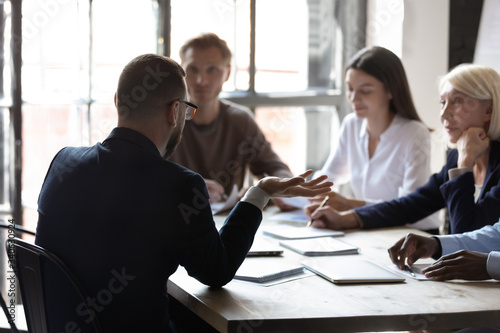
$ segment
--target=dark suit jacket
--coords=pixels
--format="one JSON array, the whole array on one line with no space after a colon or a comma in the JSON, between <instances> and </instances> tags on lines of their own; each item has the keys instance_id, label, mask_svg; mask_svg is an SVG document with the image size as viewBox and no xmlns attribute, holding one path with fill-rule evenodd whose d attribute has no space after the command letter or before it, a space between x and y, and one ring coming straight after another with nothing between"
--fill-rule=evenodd
<instances>
[{"instance_id":1,"label":"dark suit jacket","mask_svg":"<svg viewBox=\"0 0 500 333\"><path fill-rule=\"evenodd\" d=\"M486 225L491 225L498 221L500 216L500 188L499 184L500 174L500 142L492 140L487 171L479 199L475 204L474 195L475 190L473 173L469 172L450 180L448 176L448 170L457 167L458 152L455 148L449 152L446 164L440 172L431 176L428 183L418 188L412 193L403 197L373 205L356 208L355 212L360 216L366 229L404 225L415 222L441 209L446 207L449 215L450 223L450 233L461 233L481 228Z\"/></svg>"},{"instance_id":2,"label":"dark suit jacket","mask_svg":"<svg viewBox=\"0 0 500 333\"><path fill-rule=\"evenodd\" d=\"M166 287L168 277L175 272L179 265L184 266L189 274L208 286L219 287L229 282L244 259L262 218L261 210L249 203L241 202L233 209L220 233L216 230L208 200L208 195L204 181L201 176L179 165L164 160L152 142L140 133L126 128L115 128L106 140L91 147L67 147L60 151L52 162L42 188L39 199L39 219L37 229L36 243L58 255L80 278L90 297L88 305L101 322L105 332L166 332L168 324L168 299ZM65 320L72 314L75 320L89 319L89 315L82 314L81 304L69 305L65 290L55 280L47 288L52 298L51 331L64 331Z\"/></svg>"}]
</instances>

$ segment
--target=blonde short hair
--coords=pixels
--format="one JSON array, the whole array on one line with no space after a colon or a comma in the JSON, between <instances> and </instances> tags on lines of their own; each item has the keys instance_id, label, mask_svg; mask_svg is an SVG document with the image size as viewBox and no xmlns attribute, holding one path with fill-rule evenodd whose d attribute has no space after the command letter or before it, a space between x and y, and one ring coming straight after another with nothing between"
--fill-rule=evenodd
<instances>
[{"instance_id":1,"label":"blonde short hair","mask_svg":"<svg viewBox=\"0 0 500 333\"><path fill-rule=\"evenodd\" d=\"M500 76L496 71L491 68L484 66L472 64L461 64L452 69L451 71L440 79L439 89L442 90L447 81L457 90L471 97L481 100L492 100L492 114L489 129L487 135L493 140L500 140Z\"/></svg>"}]
</instances>

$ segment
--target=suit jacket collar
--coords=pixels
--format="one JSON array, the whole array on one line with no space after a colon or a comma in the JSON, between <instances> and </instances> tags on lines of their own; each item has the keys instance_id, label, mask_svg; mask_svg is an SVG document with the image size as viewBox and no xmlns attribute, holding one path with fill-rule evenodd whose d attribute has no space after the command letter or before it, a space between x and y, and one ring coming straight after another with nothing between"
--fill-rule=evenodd
<instances>
[{"instance_id":1,"label":"suit jacket collar","mask_svg":"<svg viewBox=\"0 0 500 333\"><path fill-rule=\"evenodd\" d=\"M139 146L161 157L160 153L158 149L152 141L141 133L131 129L123 127L115 127L105 141L103 141L103 145L112 140L122 140Z\"/></svg>"}]
</instances>

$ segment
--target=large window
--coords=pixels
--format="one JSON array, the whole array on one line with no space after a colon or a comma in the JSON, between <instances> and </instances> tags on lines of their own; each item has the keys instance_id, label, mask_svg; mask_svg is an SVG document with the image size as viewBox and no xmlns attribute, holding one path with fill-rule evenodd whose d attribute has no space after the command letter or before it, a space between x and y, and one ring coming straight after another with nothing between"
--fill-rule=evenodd
<instances>
[{"instance_id":1,"label":"large window","mask_svg":"<svg viewBox=\"0 0 500 333\"><path fill-rule=\"evenodd\" d=\"M13 32L13 9L10 1L1 1L0 4L0 101L0 213L12 214L12 208L15 204L14 178L18 169L15 158L15 146L16 142L14 133L13 122L14 117L13 108L13 94L16 85L13 79L14 72L13 63L13 55L18 49L17 39Z\"/></svg>"},{"instance_id":2,"label":"large window","mask_svg":"<svg viewBox=\"0 0 500 333\"><path fill-rule=\"evenodd\" d=\"M227 41L233 53L232 70L230 78L223 88L223 97L252 108L255 112L256 119L277 152L296 174L305 168L320 168L330 152L333 130L338 128L338 116L346 113L342 92L343 84L342 69L345 39L344 26L348 23L342 19L350 9L345 1L317 0L225 0L209 2L202 0L171 0L171 56L179 61L178 52L184 41L203 32L214 32ZM350 39L350 45L355 51L365 45L354 43ZM191 8L197 8L186 21L184 14ZM351 25L357 22L353 14Z\"/></svg>"},{"instance_id":3,"label":"large window","mask_svg":"<svg viewBox=\"0 0 500 333\"><path fill-rule=\"evenodd\" d=\"M37 199L45 174L54 155L62 148L69 145L92 145L105 139L116 123L116 112L112 101L120 71L129 60L142 53L164 53L179 61L178 51L184 41L203 32L214 32L227 41L233 53L231 77L224 86L223 97L247 106L253 110L257 121L276 151L296 174L308 167L319 168L328 156L331 138L338 126L338 115L346 113L342 91L342 64L345 57L346 33L346 14L352 2L324 0L220 0L216 1L196 0L98 0L50 1L26 0L22 3L22 61L22 202L24 209L24 222L31 228L36 224ZM8 25L9 9L5 1L4 27ZM0 121L10 122L6 108L0 115ZM0 135L6 135L8 127L1 123ZM360 42L351 53L364 45ZM7 74L8 66L4 66L4 78ZM17 190L21 190L20 181Z\"/></svg>"},{"instance_id":4,"label":"large window","mask_svg":"<svg viewBox=\"0 0 500 333\"><path fill-rule=\"evenodd\" d=\"M22 195L25 224L33 228L37 220L37 198L51 160L60 149L66 146L92 145L105 139L117 121L113 100L119 74L126 63L140 53L155 53L157 49L157 28L158 4L156 0L116 0L42 1L28 0L23 2L23 52L22 83L24 104L22 108L23 130L23 160Z\"/></svg>"}]
</instances>

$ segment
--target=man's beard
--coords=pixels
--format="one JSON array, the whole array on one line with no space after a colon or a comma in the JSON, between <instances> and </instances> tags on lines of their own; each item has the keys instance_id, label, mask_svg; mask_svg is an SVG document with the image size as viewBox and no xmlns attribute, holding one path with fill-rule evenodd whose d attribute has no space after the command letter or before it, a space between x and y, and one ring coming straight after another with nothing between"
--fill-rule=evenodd
<instances>
[{"instance_id":1,"label":"man's beard","mask_svg":"<svg viewBox=\"0 0 500 333\"><path fill-rule=\"evenodd\" d=\"M173 153L180 142L182 137L182 131L180 130L175 133L173 133L166 146L166 150L164 156L165 159L168 159Z\"/></svg>"}]
</instances>

